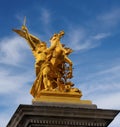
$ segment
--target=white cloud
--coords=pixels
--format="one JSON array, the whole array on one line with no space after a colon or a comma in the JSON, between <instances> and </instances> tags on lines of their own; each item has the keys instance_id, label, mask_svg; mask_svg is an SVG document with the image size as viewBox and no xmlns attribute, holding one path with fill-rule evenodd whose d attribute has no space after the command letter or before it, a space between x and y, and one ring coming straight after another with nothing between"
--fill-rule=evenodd
<instances>
[{"instance_id":1,"label":"white cloud","mask_svg":"<svg viewBox=\"0 0 120 127\"><path fill-rule=\"evenodd\" d=\"M0 114L0 126L2 127L6 127L6 123L8 123L8 118L9 120L10 115L7 114L9 113L2 113L4 114Z\"/></svg>"},{"instance_id":2,"label":"white cloud","mask_svg":"<svg viewBox=\"0 0 120 127\"><path fill-rule=\"evenodd\" d=\"M6 127L6 123L7 124L14 113L16 109L19 105L20 104L31 104L32 98L32 97L29 92L34 81L34 79L33 72L29 71L25 72L21 74L17 73L13 75L11 71L10 73L9 70L6 70L6 72L4 67L0 74L0 94L1 100L0 107L4 107L3 110L4 113L1 113L0 116L0 126L5 127Z\"/></svg>"},{"instance_id":3,"label":"white cloud","mask_svg":"<svg viewBox=\"0 0 120 127\"><path fill-rule=\"evenodd\" d=\"M0 68L0 94L1 100L0 107L4 107L7 109L4 109L4 114L0 114L1 119L0 120L0 126L5 127L6 125L9 121L11 117L14 113L16 109L19 105L20 104L31 104L32 98L32 97L29 92L34 81L34 75L32 71L31 70L27 70L27 71L20 74L18 73L12 74L12 71L14 72L14 69L11 71L7 70L3 67L3 68L2 72Z\"/></svg>"},{"instance_id":4,"label":"white cloud","mask_svg":"<svg viewBox=\"0 0 120 127\"><path fill-rule=\"evenodd\" d=\"M115 91L119 89L120 89L120 84L119 86L120 80L120 76L119 74L120 70L120 66L115 64L115 65L109 67L111 68L102 68L104 69L97 72L89 74L91 75L88 74L85 78L86 79L82 79L86 82L90 82L88 83L91 84L89 88L91 88L91 90L93 86L93 90L96 91L98 90L99 91L100 89L101 93L103 91L107 91L108 89L113 91L113 90ZM94 86L95 86L97 87L95 87Z\"/></svg>"},{"instance_id":5,"label":"white cloud","mask_svg":"<svg viewBox=\"0 0 120 127\"><path fill-rule=\"evenodd\" d=\"M8 64L12 65L16 65L23 60L24 60L25 55L25 51L29 48L28 47L26 43L22 38L14 36L14 37L5 38L0 41L0 59L1 57L0 63Z\"/></svg>"},{"instance_id":6,"label":"white cloud","mask_svg":"<svg viewBox=\"0 0 120 127\"><path fill-rule=\"evenodd\" d=\"M1 80L0 85L0 94L4 94L11 93L17 91L19 91L20 88L23 87L24 83L26 86L28 83L29 82L33 82L34 79L32 78L34 77L32 73L35 73L31 71L31 70L27 72L24 72L20 74L20 73L13 74L14 71L13 69L13 72L12 72L8 70L6 71L4 67L4 70L1 70L0 68L1 73L0 71L0 82Z\"/></svg>"},{"instance_id":7,"label":"white cloud","mask_svg":"<svg viewBox=\"0 0 120 127\"><path fill-rule=\"evenodd\" d=\"M119 113L111 123L109 126L110 127L119 127L120 123L120 115Z\"/></svg>"},{"instance_id":8,"label":"white cloud","mask_svg":"<svg viewBox=\"0 0 120 127\"><path fill-rule=\"evenodd\" d=\"M11 92L19 89L21 85L22 84L25 82L27 82L32 75L27 74L27 72L26 72L21 75L18 73L14 74L15 72L15 70L14 70L10 71L10 70L11 69L3 64L15 66L21 65L19 64L25 59L27 54L26 53L27 49L28 51L28 47L26 43L23 39L20 38L15 36L16 37L11 37L2 39L0 43L0 60L1 58L0 62L2 66L1 65L0 72L0 82L1 80L0 87L0 94ZM25 78L25 75L29 75L27 76ZM30 69L29 72L31 71ZM15 69L15 67L13 68ZM18 85L19 83L20 85Z\"/></svg>"},{"instance_id":9,"label":"white cloud","mask_svg":"<svg viewBox=\"0 0 120 127\"><path fill-rule=\"evenodd\" d=\"M120 92L110 92L110 90L108 94L106 93L102 93L101 95L99 94L95 99L94 97L94 101L98 106L99 107L103 108L101 107L103 107L107 109L107 108L110 109L119 109L120 105L120 101L119 96L120 98Z\"/></svg>"},{"instance_id":10,"label":"white cloud","mask_svg":"<svg viewBox=\"0 0 120 127\"><path fill-rule=\"evenodd\" d=\"M0 107L4 107L3 110L4 113L1 113L0 116L0 125L1 127L5 127L11 117L15 111L19 104L31 104L32 97L29 93L31 87L33 83L35 78L35 74L34 73L33 68L29 68L27 67L25 68L26 65L23 64L29 57L28 53L30 53L30 49L25 40L19 37L13 36L5 38L4 38L0 40L0 81L0 96L1 100Z\"/></svg>"},{"instance_id":11,"label":"white cloud","mask_svg":"<svg viewBox=\"0 0 120 127\"><path fill-rule=\"evenodd\" d=\"M1 39L0 44L0 85L0 96L1 100L0 107L4 107L3 110L4 113L1 113L0 116L0 125L1 127L5 127L8 122L15 111L19 104L31 104L32 97L29 93L31 87L34 81L35 77L35 75L33 71L33 68L28 68L27 66L25 70L25 65L23 65L24 61L26 61L26 58L28 58L28 54L30 50L29 47L25 41L25 40L19 37L13 36L14 37L9 37Z\"/></svg>"},{"instance_id":12,"label":"white cloud","mask_svg":"<svg viewBox=\"0 0 120 127\"><path fill-rule=\"evenodd\" d=\"M15 112L16 109L18 108L19 104L31 104L32 102L32 97L29 93L30 88L31 86L27 84L24 83L24 85L20 85L22 86L18 89L20 90L14 90L14 92L7 94L5 95L8 97L3 97L5 98L1 99L1 103L0 106L7 108L4 110L4 113L1 113L0 116L0 126L2 127L6 127L6 126L11 118Z\"/></svg>"}]
</instances>

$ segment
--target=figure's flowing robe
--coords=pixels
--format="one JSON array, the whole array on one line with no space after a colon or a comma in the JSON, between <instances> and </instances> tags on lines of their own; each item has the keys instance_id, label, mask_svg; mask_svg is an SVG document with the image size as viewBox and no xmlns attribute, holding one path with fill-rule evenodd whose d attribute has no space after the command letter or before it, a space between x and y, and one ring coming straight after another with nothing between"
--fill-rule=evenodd
<instances>
[{"instance_id":1,"label":"figure's flowing robe","mask_svg":"<svg viewBox=\"0 0 120 127\"><path fill-rule=\"evenodd\" d=\"M45 89L43 81L44 77L43 76L43 69L47 67L51 68L50 69L50 71L47 75L50 80L51 78L51 86L54 81L53 79L56 78L56 74L54 70L53 71L53 67L51 63L49 62L45 62L45 63L41 65L40 71L35 80L30 91L30 92L34 98L40 97L40 95L41 91Z\"/></svg>"}]
</instances>

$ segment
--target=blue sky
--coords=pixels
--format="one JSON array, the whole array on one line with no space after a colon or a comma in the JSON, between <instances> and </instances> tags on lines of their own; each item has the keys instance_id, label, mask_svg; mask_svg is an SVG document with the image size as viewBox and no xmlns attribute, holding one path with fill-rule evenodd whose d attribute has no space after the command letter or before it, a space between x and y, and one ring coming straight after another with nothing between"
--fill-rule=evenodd
<instances>
[{"instance_id":1,"label":"blue sky","mask_svg":"<svg viewBox=\"0 0 120 127\"><path fill-rule=\"evenodd\" d=\"M65 30L65 35L62 39L61 42L65 44L69 47L75 51L70 55L70 59L73 61L74 67L74 76L72 80L74 82L75 86L82 90L83 96L81 99L86 99L90 100L100 108L111 109L120 109L120 1L118 0L52 0L25 0L21 1L17 0L1 0L0 3L0 69L0 127L5 127L8 122L15 111L19 104L31 104L32 96L28 93L35 79L34 64L34 58L25 40L21 38L13 32L12 33L12 28L16 28L20 29L23 23L24 16L28 17L27 18L27 26L32 34L40 38L41 40L46 41L49 47L49 38L55 33L61 30ZM120 127L120 115L118 115L109 127Z\"/></svg>"}]
</instances>

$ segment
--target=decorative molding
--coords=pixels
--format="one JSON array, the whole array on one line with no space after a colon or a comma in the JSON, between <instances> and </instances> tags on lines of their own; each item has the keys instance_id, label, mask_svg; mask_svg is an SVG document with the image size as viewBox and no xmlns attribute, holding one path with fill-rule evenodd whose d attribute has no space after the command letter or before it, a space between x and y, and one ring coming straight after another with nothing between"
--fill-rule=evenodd
<instances>
[{"instance_id":1,"label":"decorative molding","mask_svg":"<svg viewBox=\"0 0 120 127\"><path fill-rule=\"evenodd\" d=\"M79 120L31 120L33 119L29 120L29 125L26 127L36 127L40 126L38 127L43 126L47 126L48 127L52 125L53 126L57 126L55 127L59 126L63 126L61 127L68 126L73 127L71 126L78 127L85 127L83 126L87 127L85 126L90 127L105 127L106 124L108 124L104 121L99 122L95 121L88 121L90 120L86 121L82 120L83 121Z\"/></svg>"}]
</instances>

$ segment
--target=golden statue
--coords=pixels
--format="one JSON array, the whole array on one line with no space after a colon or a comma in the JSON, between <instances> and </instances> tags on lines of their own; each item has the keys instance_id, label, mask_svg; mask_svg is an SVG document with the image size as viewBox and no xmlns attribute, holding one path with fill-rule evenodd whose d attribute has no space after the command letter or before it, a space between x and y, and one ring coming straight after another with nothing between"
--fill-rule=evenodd
<instances>
[{"instance_id":1,"label":"golden statue","mask_svg":"<svg viewBox=\"0 0 120 127\"><path fill-rule=\"evenodd\" d=\"M68 57L69 54L73 52L73 50L67 47L64 46L66 45L61 44L60 40L63 36L65 34L64 31L60 31L59 33L55 33L50 39L50 43L51 43L50 47L47 47L47 44L36 37L29 33L28 29L25 24L26 20L26 18L20 30L14 29L12 30L15 32L25 39L29 45L33 54L35 58L35 64L36 78L34 82L30 92L35 99L39 99L43 93L59 93L70 94L71 95L75 94L79 95L80 98L82 95L81 91L78 89L73 87L74 85L70 80L72 77L72 62Z\"/></svg>"}]
</instances>

